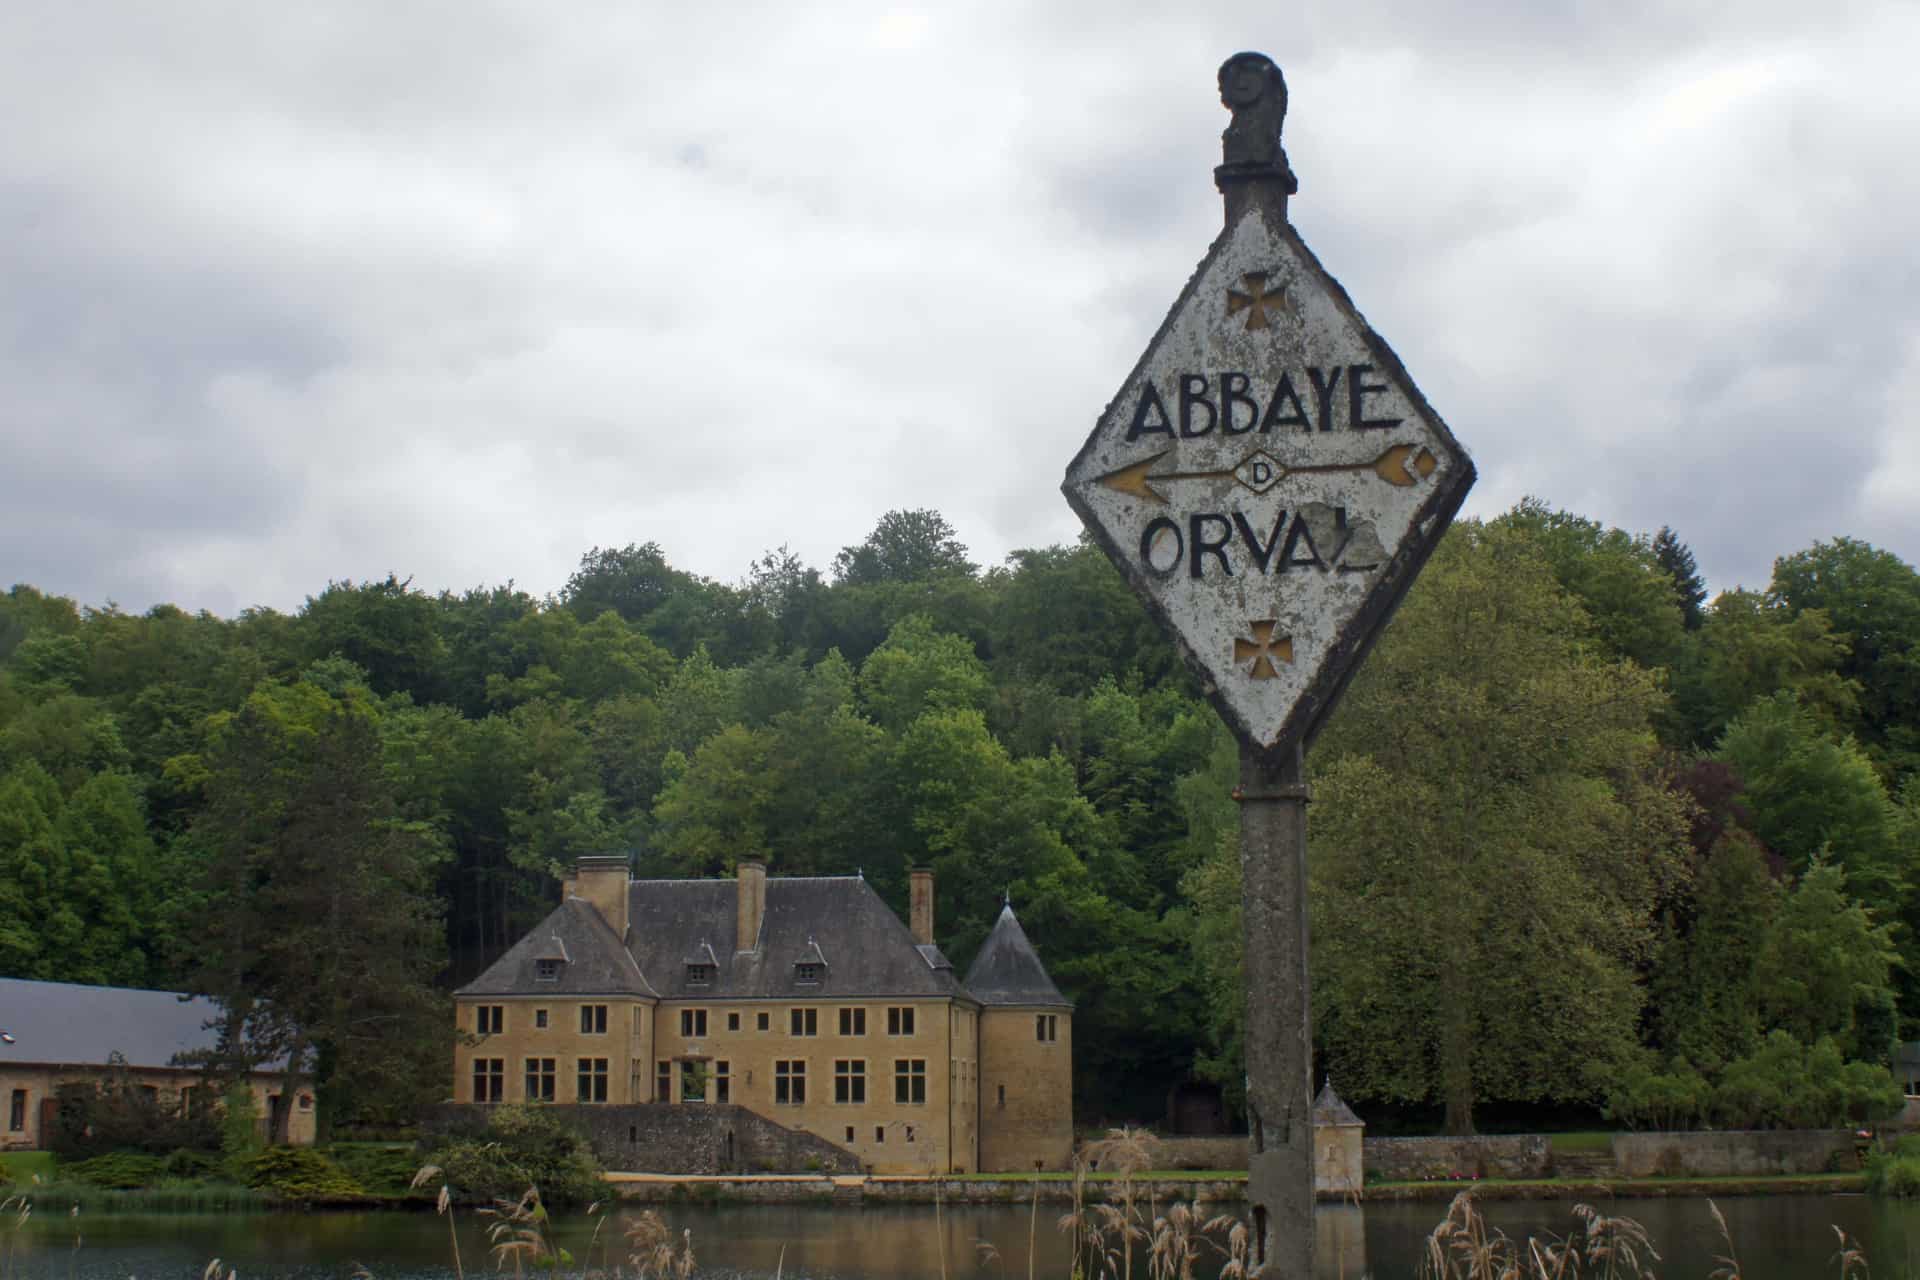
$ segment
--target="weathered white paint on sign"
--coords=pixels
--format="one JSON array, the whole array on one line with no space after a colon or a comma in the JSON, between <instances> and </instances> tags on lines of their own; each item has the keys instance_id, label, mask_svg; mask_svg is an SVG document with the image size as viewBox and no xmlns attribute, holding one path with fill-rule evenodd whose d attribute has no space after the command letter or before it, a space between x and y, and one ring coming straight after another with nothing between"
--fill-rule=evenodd
<instances>
[{"instance_id":1,"label":"weathered white paint on sign","mask_svg":"<svg viewBox=\"0 0 1920 1280\"><path fill-rule=\"evenodd\" d=\"M1385 346L1290 228L1254 209L1223 233L1069 468L1063 490L1109 554L1177 637L1230 725L1263 749L1311 730L1366 647L1354 634L1382 624L1471 483L1472 464Z\"/></svg>"}]
</instances>

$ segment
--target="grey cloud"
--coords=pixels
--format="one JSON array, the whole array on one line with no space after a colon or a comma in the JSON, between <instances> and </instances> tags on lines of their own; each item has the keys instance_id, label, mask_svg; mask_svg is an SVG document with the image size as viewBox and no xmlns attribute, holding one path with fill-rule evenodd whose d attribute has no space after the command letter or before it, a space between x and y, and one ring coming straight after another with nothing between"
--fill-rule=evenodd
<instances>
[{"instance_id":1,"label":"grey cloud","mask_svg":"<svg viewBox=\"0 0 1920 1280\"><path fill-rule=\"evenodd\" d=\"M30 3L0 54L0 106L18 126L0 138L0 419L14 464L0 471L0 550L10 575L97 602L294 606L330 578L402 573L430 590L512 578L537 591L557 587L586 546L658 538L679 565L731 579L761 550L786 542L819 566L892 507L939 506L986 563L1018 545L1073 537L1058 474L1217 230L1215 65L1243 46L1280 56L1295 94L1287 142L1303 181L1296 221L1476 455L1484 476L1472 509L1494 511L1527 491L1636 530L1675 524L1717 583L1763 579L1772 557L1836 532L1862 532L1920 560L1920 530L1888 495L1916 343L1908 227L1920 219L1912 108L1889 69L1915 21L1896 5L1672 4L1435 6L1356 0L1281 11L1248 2L1197 15L1147 3L875 8L584 6L566 23L517 2L281 11L193 3L117 10Z\"/></svg>"}]
</instances>

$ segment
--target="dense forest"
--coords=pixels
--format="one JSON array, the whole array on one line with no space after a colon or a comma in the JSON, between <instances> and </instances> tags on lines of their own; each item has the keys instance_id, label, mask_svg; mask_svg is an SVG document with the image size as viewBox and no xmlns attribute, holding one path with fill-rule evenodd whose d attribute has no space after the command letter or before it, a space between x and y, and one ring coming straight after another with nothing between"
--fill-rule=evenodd
<instances>
[{"instance_id":1,"label":"dense forest","mask_svg":"<svg viewBox=\"0 0 1920 1280\"><path fill-rule=\"evenodd\" d=\"M729 584L674 569L654 543L590 551L555 598L499 586L430 595L401 580L330 583L293 615L255 609L230 620L162 606L136 616L16 586L0 600L0 976L203 990L235 1010L259 1053L311 1048L326 1119L389 1126L446 1089L449 990L473 976L557 900L556 872L581 853L631 850L638 875L719 876L750 854L779 874L861 873L902 909L909 866L936 868L941 942L963 969L1006 895L1076 1004L1078 1122L1157 1118L1172 1084L1197 1073L1235 1090L1240 999L1234 743L1105 558L1087 544L1020 551L984 570L936 512L893 512L823 572L777 550ZM1707 596L1692 554L1670 530L1634 535L1534 502L1451 530L1309 758L1316 1029L1321 1070L1369 1115L1467 1129L1560 1106L1633 1123L1785 1122L1809 1077L1885 1094L1891 1046L1920 1031L1920 577L1898 557L1843 537L1780 558L1767 589Z\"/></svg>"}]
</instances>

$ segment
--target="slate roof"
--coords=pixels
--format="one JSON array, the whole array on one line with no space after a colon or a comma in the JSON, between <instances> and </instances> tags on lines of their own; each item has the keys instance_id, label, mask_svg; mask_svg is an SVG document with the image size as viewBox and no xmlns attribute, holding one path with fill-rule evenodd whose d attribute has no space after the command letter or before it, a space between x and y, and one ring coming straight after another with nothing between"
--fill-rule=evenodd
<instances>
[{"instance_id":1,"label":"slate roof","mask_svg":"<svg viewBox=\"0 0 1920 1280\"><path fill-rule=\"evenodd\" d=\"M455 996L530 995L628 995L655 996L659 994L647 981L640 968L595 907L579 898L568 898L470 984L456 991ZM537 959L561 959L558 981L540 981L535 977Z\"/></svg>"},{"instance_id":2,"label":"slate roof","mask_svg":"<svg viewBox=\"0 0 1920 1280\"><path fill-rule=\"evenodd\" d=\"M738 879L630 881L629 922L624 945L589 902L571 897L456 996L625 995L684 1000L819 1000L887 998L948 998L992 1004L1072 1008L1052 982L1009 907L1003 911L964 984L937 945L917 944L908 928L861 876L767 878L764 884L764 911L759 937L742 943L737 937ZM539 982L534 975L539 958L565 958L558 982ZM711 966L706 981L689 981L689 965ZM818 981L801 982L797 965L817 966Z\"/></svg>"},{"instance_id":3,"label":"slate roof","mask_svg":"<svg viewBox=\"0 0 1920 1280\"><path fill-rule=\"evenodd\" d=\"M1313 1103L1313 1120L1316 1125L1327 1126L1360 1126L1364 1124L1356 1113L1334 1092L1329 1078Z\"/></svg>"},{"instance_id":4,"label":"slate roof","mask_svg":"<svg viewBox=\"0 0 1920 1280\"><path fill-rule=\"evenodd\" d=\"M801 1000L895 996L968 998L936 948L931 958L915 943L909 930L862 877L769 877L765 883L765 905L758 950L743 950L736 936L738 880L635 880L629 887L630 946L638 964L664 998ZM688 985L685 957L705 955L703 944L713 951L717 969L710 983ZM802 961L826 965L818 983L801 984L794 967Z\"/></svg>"},{"instance_id":5,"label":"slate roof","mask_svg":"<svg viewBox=\"0 0 1920 1280\"><path fill-rule=\"evenodd\" d=\"M983 1004L1055 1007L1069 1009L1073 1007L1052 982L1009 904L1005 906L974 960L964 984Z\"/></svg>"},{"instance_id":6,"label":"slate roof","mask_svg":"<svg viewBox=\"0 0 1920 1280\"><path fill-rule=\"evenodd\" d=\"M104 1065L116 1051L133 1067L173 1067L179 1054L216 1047L217 1035L204 1025L219 1014L219 1007L210 999L170 992L0 978L0 1028L13 1038L13 1043L0 1042L0 1064Z\"/></svg>"}]
</instances>

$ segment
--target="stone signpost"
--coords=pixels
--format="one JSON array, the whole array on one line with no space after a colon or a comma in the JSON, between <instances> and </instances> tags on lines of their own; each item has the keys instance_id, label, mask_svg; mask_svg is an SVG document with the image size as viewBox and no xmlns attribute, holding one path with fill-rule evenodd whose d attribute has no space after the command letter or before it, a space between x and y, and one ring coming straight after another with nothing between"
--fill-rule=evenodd
<instances>
[{"instance_id":1,"label":"stone signpost","mask_svg":"<svg viewBox=\"0 0 1920 1280\"><path fill-rule=\"evenodd\" d=\"M1258 1268L1271 1276L1310 1278L1313 1260L1313 1170L1310 1009L1307 964L1304 752L1461 504L1475 476L1471 462L1400 363L1286 221L1288 198L1298 188L1279 140L1288 97L1279 68L1263 55L1242 52L1219 69L1220 95L1232 114L1215 177L1225 201L1225 226L1067 471L1062 490L1080 518L1162 625L1241 744L1240 787L1247 996L1246 1045L1251 1141L1249 1188Z\"/></svg>"}]
</instances>

